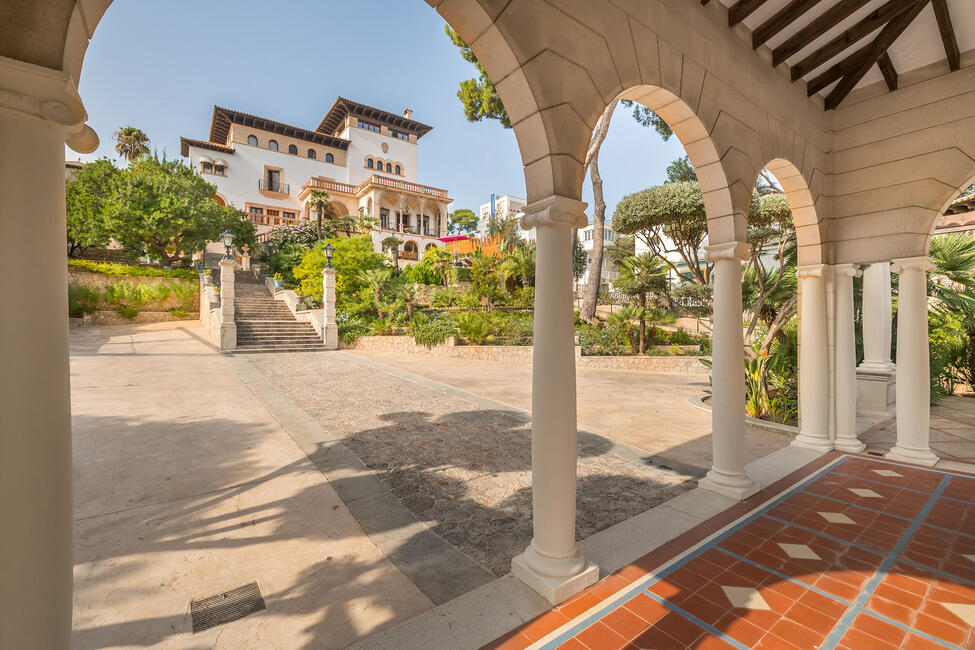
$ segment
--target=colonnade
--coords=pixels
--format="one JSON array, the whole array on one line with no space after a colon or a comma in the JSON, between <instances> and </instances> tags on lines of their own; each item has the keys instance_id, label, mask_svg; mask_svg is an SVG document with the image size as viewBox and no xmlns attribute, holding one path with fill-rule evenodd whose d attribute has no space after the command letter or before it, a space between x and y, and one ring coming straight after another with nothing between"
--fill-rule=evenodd
<instances>
[{"instance_id":1,"label":"colonnade","mask_svg":"<svg viewBox=\"0 0 975 650\"><path fill-rule=\"evenodd\" d=\"M577 443L570 240L571 228L586 225L585 204L565 197L553 196L525 206L522 228L537 228L536 304L534 330L532 463L534 539L524 553L513 560L512 572L555 604L595 582L599 570L581 554L575 540ZM856 435L857 399L856 341L853 280L863 272L859 264L806 264L797 269L800 299L799 432L792 445L824 452L834 449L857 453L865 448ZM865 332L864 339L870 341L869 363L888 365L890 335L883 332L884 317L889 328L890 270L900 275L897 360L900 378L897 384L898 439L888 458L932 465L938 460L928 447L929 401L926 275L931 266L926 256L867 265L864 323L878 330ZM735 241L707 246L707 258L713 265L712 416L713 464L699 487L739 500L746 499L761 488L745 472L744 363L741 263L749 251L746 242Z\"/></svg>"}]
</instances>

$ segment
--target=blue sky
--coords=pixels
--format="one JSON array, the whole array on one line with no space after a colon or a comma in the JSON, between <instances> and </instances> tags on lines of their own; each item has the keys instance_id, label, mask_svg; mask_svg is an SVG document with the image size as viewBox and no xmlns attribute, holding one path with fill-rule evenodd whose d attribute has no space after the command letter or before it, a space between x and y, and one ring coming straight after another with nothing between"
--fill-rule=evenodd
<instances>
[{"instance_id":1,"label":"blue sky","mask_svg":"<svg viewBox=\"0 0 975 650\"><path fill-rule=\"evenodd\" d=\"M130 124L146 131L156 150L178 158L180 136L206 139L214 103L313 130L338 95L395 112L413 107L415 118L436 128L420 142L419 182L448 189L455 206L476 209L493 193L525 196L524 177L514 133L495 122L467 123L456 95L459 82L476 75L443 33L444 20L422 0L282 0L272 3L249 0L115 0L100 23L86 57L79 89L102 146L82 160L114 155L112 134L117 127ZM665 166L684 153L678 141L663 142L652 130L639 126L625 109L618 109L599 160L610 217L620 196L663 181ZM592 204L588 179L584 199ZM68 159L80 157L69 150Z\"/></svg>"}]
</instances>

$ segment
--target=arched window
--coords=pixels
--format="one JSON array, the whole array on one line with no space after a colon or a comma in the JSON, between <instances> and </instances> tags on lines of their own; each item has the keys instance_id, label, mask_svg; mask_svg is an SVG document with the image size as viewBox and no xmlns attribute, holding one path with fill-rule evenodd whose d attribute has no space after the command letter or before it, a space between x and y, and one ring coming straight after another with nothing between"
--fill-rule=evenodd
<instances>
[{"instance_id":1,"label":"arched window","mask_svg":"<svg viewBox=\"0 0 975 650\"><path fill-rule=\"evenodd\" d=\"M288 153L293 155L297 155L298 151L297 146L293 144L288 146Z\"/></svg>"},{"instance_id":2,"label":"arched window","mask_svg":"<svg viewBox=\"0 0 975 650\"><path fill-rule=\"evenodd\" d=\"M327 153L325 157L325 162L330 163L334 163L334 157L331 153Z\"/></svg>"},{"instance_id":3,"label":"arched window","mask_svg":"<svg viewBox=\"0 0 975 650\"><path fill-rule=\"evenodd\" d=\"M268 145L268 149L273 151L277 151L278 149L278 143L274 140L269 140Z\"/></svg>"},{"instance_id":4,"label":"arched window","mask_svg":"<svg viewBox=\"0 0 975 650\"><path fill-rule=\"evenodd\" d=\"M392 166L390 163L386 163L386 166L385 171L388 173L392 173Z\"/></svg>"},{"instance_id":5,"label":"arched window","mask_svg":"<svg viewBox=\"0 0 975 650\"><path fill-rule=\"evenodd\" d=\"M367 167L371 169L374 168L374 161L370 158L371 159L367 159Z\"/></svg>"},{"instance_id":6,"label":"arched window","mask_svg":"<svg viewBox=\"0 0 975 650\"><path fill-rule=\"evenodd\" d=\"M316 159L316 153L314 149L309 148L307 151L307 157L310 159Z\"/></svg>"},{"instance_id":7,"label":"arched window","mask_svg":"<svg viewBox=\"0 0 975 650\"><path fill-rule=\"evenodd\" d=\"M395 172L397 175L401 175L401 168L398 164L395 168Z\"/></svg>"},{"instance_id":8,"label":"arched window","mask_svg":"<svg viewBox=\"0 0 975 650\"><path fill-rule=\"evenodd\" d=\"M247 144L253 146L258 146L258 141L257 137L253 135L249 135L247 139Z\"/></svg>"}]
</instances>

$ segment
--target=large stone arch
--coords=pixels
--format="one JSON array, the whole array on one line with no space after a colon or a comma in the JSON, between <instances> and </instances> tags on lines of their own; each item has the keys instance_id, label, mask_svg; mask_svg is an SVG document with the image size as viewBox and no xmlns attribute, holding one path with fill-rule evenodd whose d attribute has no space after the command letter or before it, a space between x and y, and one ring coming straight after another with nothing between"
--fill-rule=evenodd
<instances>
[{"instance_id":1,"label":"large stone arch","mask_svg":"<svg viewBox=\"0 0 975 650\"><path fill-rule=\"evenodd\" d=\"M827 263L824 245L825 238L823 231L825 225L821 208L826 199L821 186L823 174L815 175L811 184L794 163L784 158L777 158L768 162L765 167L776 179L784 191L792 213L796 232L798 263L801 266Z\"/></svg>"}]
</instances>

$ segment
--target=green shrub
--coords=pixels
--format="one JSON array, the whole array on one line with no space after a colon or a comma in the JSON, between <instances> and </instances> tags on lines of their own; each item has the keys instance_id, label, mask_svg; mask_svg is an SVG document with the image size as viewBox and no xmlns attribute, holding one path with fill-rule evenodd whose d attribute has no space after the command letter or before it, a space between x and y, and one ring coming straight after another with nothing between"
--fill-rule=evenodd
<instances>
[{"instance_id":1,"label":"green shrub","mask_svg":"<svg viewBox=\"0 0 975 650\"><path fill-rule=\"evenodd\" d=\"M135 319L139 313L139 309L128 305L118 305L116 308L116 312L122 317L131 320Z\"/></svg>"},{"instance_id":2,"label":"green shrub","mask_svg":"<svg viewBox=\"0 0 975 650\"><path fill-rule=\"evenodd\" d=\"M185 318L188 316L188 312L184 310L175 307L168 310L171 315L176 318Z\"/></svg>"},{"instance_id":3,"label":"green shrub","mask_svg":"<svg viewBox=\"0 0 975 650\"><path fill-rule=\"evenodd\" d=\"M165 269L153 267L104 262L98 262L87 260L69 259L68 266L77 270L119 276L142 277L170 277L191 280L198 279L198 272L192 269Z\"/></svg>"},{"instance_id":4,"label":"green shrub","mask_svg":"<svg viewBox=\"0 0 975 650\"><path fill-rule=\"evenodd\" d=\"M481 308L481 298L476 291L471 290L460 295L456 304L460 307L469 310L477 310Z\"/></svg>"},{"instance_id":5,"label":"green shrub","mask_svg":"<svg viewBox=\"0 0 975 650\"><path fill-rule=\"evenodd\" d=\"M701 353L709 357L712 353L712 338L702 338L699 343Z\"/></svg>"},{"instance_id":6,"label":"green shrub","mask_svg":"<svg viewBox=\"0 0 975 650\"><path fill-rule=\"evenodd\" d=\"M461 294L457 291L451 288L443 288L433 292L431 296L431 302L432 306L442 308L456 306L460 298Z\"/></svg>"},{"instance_id":7,"label":"green shrub","mask_svg":"<svg viewBox=\"0 0 975 650\"><path fill-rule=\"evenodd\" d=\"M583 323L577 329L583 354L594 356L609 356L628 355L632 353L632 349L630 341L625 330L622 326L614 325L601 326Z\"/></svg>"},{"instance_id":8,"label":"green shrub","mask_svg":"<svg viewBox=\"0 0 975 650\"><path fill-rule=\"evenodd\" d=\"M483 344L491 331L491 324L485 314L474 312L462 312L455 317L455 322L460 335L471 344L478 345Z\"/></svg>"},{"instance_id":9,"label":"green shrub","mask_svg":"<svg viewBox=\"0 0 975 650\"><path fill-rule=\"evenodd\" d=\"M68 308L70 317L79 318L86 314L90 314L97 311L100 293L96 290L83 286L69 285L68 290Z\"/></svg>"},{"instance_id":10,"label":"green shrub","mask_svg":"<svg viewBox=\"0 0 975 650\"><path fill-rule=\"evenodd\" d=\"M370 333L370 326L361 318L347 314L339 313L336 318L339 339L346 344L351 344L357 339Z\"/></svg>"},{"instance_id":11,"label":"green shrub","mask_svg":"<svg viewBox=\"0 0 975 650\"><path fill-rule=\"evenodd\" d=\"M451 283L470 282L472 281L471 269L468 267L453 267L451 271Z\"/></svg>"},{"instance_id":12,"label":"green shrub","mask_svg":"<svg viewBox=\"0 0 975 650\"><path fill-rule=\"evenodd\" d=\"M418 312L410 323L409 328L414 341L419 345L429 348L442 344L455 333L455 328L452 320L444 314L437 314L433 316Z\"/></svg>"}]
</instances>

